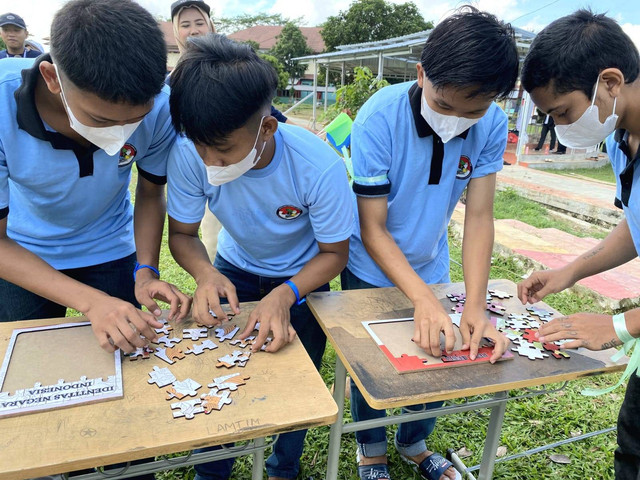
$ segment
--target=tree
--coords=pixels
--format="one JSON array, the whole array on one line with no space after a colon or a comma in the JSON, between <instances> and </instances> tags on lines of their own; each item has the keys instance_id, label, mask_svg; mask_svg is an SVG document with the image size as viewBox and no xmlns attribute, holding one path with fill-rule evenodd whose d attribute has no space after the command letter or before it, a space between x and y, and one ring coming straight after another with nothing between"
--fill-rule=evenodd
<instances>
[{"instance_id":1,"label":"tree","mask_svg":"<svg viewBox=\"0 0 640 480\"><path fill-rule=\"evenodd\" d=\"M355 0L347 11L341 11L337 16L330 16L322 26L321 34L325 44L326 51L334 51L336 46L382 40L409 34L433 28L433 22L426 22L413 2L409 2L401 4L394 4L384 0Z\"/></svg>"},{"instance_id":2,"label":"tree","mask_svg":"<svg viewBox=\"0 0 640 480\"><path fill-rule=\"evenodd\" d=\"M336 117L339 113L344 112L354 119L359 110L366 101L377 91L389 85L385 79L380 80L376 78L368 67L355 67L353 82L345 85L337 90L336 95L336 102L327 113L326 120L331 120Z\"/></svg>"},{"instance_id":3,"label":"tree","mask_svg":"<svg viewBox=\"0 0 640 480\"><path fill-rule=\"evenodd\" d=\"M258 52L260 48L260 47L259 43L253 40L247 40L240 43L244 43L250 46L254 51L254 52Z\"/></svg>"},{"instance_id":4,"label":"tree","mask_svg":"<svg viewBox=\"0 0 640 480\"><path fill-rule=\"evenodd\" d=\"M278 84L277 88L280 90L285 90L289 82L289 74L285 70L284 66L275 56L267 54L259 54L259 56L271 64L274 68L277 74L278 78Z\"/></svg>"},{"instance_id":5,"label":"tree","mask_svg":"<svg viewBox=\"0 0 640 480\"><path fill-rule=\"evenodd\" d=\"M304 73L306 69L306 65L301 63L293 58L304 56L312 53L306 42L306 40L299 28L292 22L287 22L278 36L277 41L270 53L274 56L284 65L284 69L290 77L292 87L295 79L301 77Z\"/></svg>"},{"instance_id":6,"label":"tree","mask_svg":"<svg viewBox=\"0 0 640 480\"><path fill-rule=\"evenodd\" d=\"M0 39L0 50L2 50L6 49L6 46L3 40L2 39L1 37Z\"/></svg>"},{"instance_id":7,"label":"tree","mask_svg":"<svg viewBox=\"0 0 640 480\"><path fill-rule=\"evenodd\" d=\"M297 25L302 25L304 21L303 17L299 17L292 19L284 17L280 14L269 14L260 12L254 15L243 14L232 17L221 17L214 20L214 24L218 33L222 33L229 34L237 31L242 30L258 25L262 25L279 26L291 22Z\"/></svg>"}]
</instances>

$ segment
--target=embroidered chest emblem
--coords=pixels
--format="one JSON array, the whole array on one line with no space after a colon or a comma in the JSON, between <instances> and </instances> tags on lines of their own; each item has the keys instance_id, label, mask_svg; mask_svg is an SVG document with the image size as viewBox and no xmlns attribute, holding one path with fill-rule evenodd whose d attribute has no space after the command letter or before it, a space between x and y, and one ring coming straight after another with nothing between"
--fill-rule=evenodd
<instances>
[{"instance_id":1,"label":"embroidered chest emblem","mask_svg":"<svg viewBox=\"0 0 640 480\"><path fill-rule=\"evenodd\" d=\"M279 218L286 220L290 220L294 219L298 217L302 214L302 209L291 205L285 205L278 208L276 213Z\"/></svg>"},{"instance_id":2,"label":"embroidered chest emblem","mask_svg":"<svg viewBox=\"0 0 640 480\"><path fill-rule=\"evenodd\" d=\"M463 154L460 158L456 175L456 178L463 180L469 178L472 172L473 167L469 158Z\"/></svg>"},{"instance_id":3,"label":"embroidered chest emblem","mask_svg":"<svg viewBox=\"0 0 640 480\"><path fill-rule=\"evenodd\" d=\"M136 149L131 143L127 143L121 148L118 166L120 167L128 165L133 161L137 153Z\"/></svg>"}]
</instances>

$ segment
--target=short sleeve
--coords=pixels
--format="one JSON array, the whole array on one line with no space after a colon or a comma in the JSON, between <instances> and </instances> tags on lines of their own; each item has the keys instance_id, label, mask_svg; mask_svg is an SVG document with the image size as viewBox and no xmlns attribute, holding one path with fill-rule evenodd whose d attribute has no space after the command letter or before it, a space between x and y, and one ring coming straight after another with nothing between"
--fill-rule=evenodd
<instances>
[{"instance_id":1,"label":"short sleeve","mask_svg":"<svg viewBox=\"0 0 640 480\"><path fill-rule=\"evenodd\" d=\"M178 134L173 127L170 114L168 99L168 88L164 87L163 91L156 97L156 102L161 102L157 111L150 145L145 155L140 159L136 161L139 172L141 176L155 184L162 185L166 183L167 169L167 163L170 150Z\"/></svg>"},{"instance_id":2,"label":"short sleeve","mask_svg":"<svg viewBox=\"0 0 640 480\"><path fill-rule=\"evenodd\" d=\"M320 177L310 192L309 201L309 215L315 238L318 242L327 243L334 243L346 240L351 236L354 222L353 205L346 169L342 159L336 156L336 160Z\"/></svg>"},{"instance_id":3,"label":"short sleeve","mask_svg":"<svg viewBox=\"0 0 640 480\"><path fill-rule=\"evenodd\" d=\"M185 138L178 138L169 152L167 171L168 184L167 189L167 212L169 216L180 222L190 224L200 222L204 216L207 200L204 190L203 182L207 182L205 167L191 142Z\"/></svg>"},{"instance_id":4,"label":"short sleeve","mask_svg":"<svg viewBox=\"0 0 640 480\"><path fill-rule=\"evenodd\" d=\"M391 187L388 177L388 173L391 167L391 133L386 117L378 112L363 118L357 118L352 127L351 140L352 147L351 152L354 176L353 181L353 190L357 195L370 197L385 196L389 194Z\"/></svg>"},{"instance_id":5,"label":"short sleeve","mask_svg":"<svg viewBox=\"0 0 640 480\"><path fill-rule=\"evenodd\" d=\"M0 144L0 220L6 218L8 214L9 210L9 184L8 186L9 174L8 167L6 158L2 144Z\"/></svg>"},{"instance_id":6,"label":"short sleeve","mask_svg":"<svg viewBox=\"0 0 640 480\"><path fill-rule=\"evenodd\" d=\"M503 166L503 156L506 148L508 133L508 117L498 106L494 104L493 112L491 121L487 127L488 131L487 140L479 156L472 174L472 178L484 177L502 170Z\"/></svg>"}]
</instances>

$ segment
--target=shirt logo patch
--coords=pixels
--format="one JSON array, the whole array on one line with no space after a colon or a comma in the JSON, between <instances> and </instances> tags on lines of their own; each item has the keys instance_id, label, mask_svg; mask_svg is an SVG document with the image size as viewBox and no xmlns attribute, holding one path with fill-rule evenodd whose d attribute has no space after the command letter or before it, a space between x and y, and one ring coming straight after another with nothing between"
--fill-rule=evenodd
<instances>
[{"instance_id":1,"label":"shirt logo patch","mask_svg":"<svg viewBox=\"0 0 640 480\"><path fill-rule=\"evenodd\" d=\"M121 148L118 166L121 167L129 165L133 160L137 153L136 149L131 143L127 143Z\"/></svg>"},{"instance_id":2,"label":"shirt logo patch","mask_svg":"<svg viewBox=\"0 0 640 480\"><path fill-rule=\"evenodd\" d=\"M469 178L472 172L473 167L469 158L463 154L460 158L458 168L455 178L463 180Z\"/></svg>"},{"instance_id":3,"label":"shirt logo patch","mask_svg":"<svg viewBox=\"0 0 640 480\"><path fill-rule=\"evenodd\" d=\"M302 209L291 205L286 205L278 208L276 213L278 217L286 220L290 220L294 219L298 217L302 214Z\"/></svg>"}]
</instances>

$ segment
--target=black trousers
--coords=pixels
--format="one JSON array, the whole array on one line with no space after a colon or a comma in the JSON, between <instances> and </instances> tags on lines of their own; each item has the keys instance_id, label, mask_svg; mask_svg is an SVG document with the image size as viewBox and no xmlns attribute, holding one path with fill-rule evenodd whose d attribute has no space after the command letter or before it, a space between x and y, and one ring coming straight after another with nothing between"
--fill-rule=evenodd
<instances>
[{"instance_id":1,"label":"black trousers","mask_svg":"<svg viewBox=\"0 0 640 480\"><path fill-rule=\"evenodd\" d=\"M619 414L617 435L618 447L615 452L615 476L616 480L640 480L640 378L634 373L630 378L627 387L624 401Z\"/></svg>"},{"instance_id":2,"label":"black trousers","mask_svg":"<svg viewBox=\"0 0 640 480\"><path fill-rule=\"evenodd\" d=\"M542 149L543 146L546 139L547 133L551 133L550 142L550 150L554 149L556 142L556 135L554 127L549 128L549 124L543 124L542 127L540 139L537 145L536 149L538 150Z\"/></svg>"}]
</instances>

